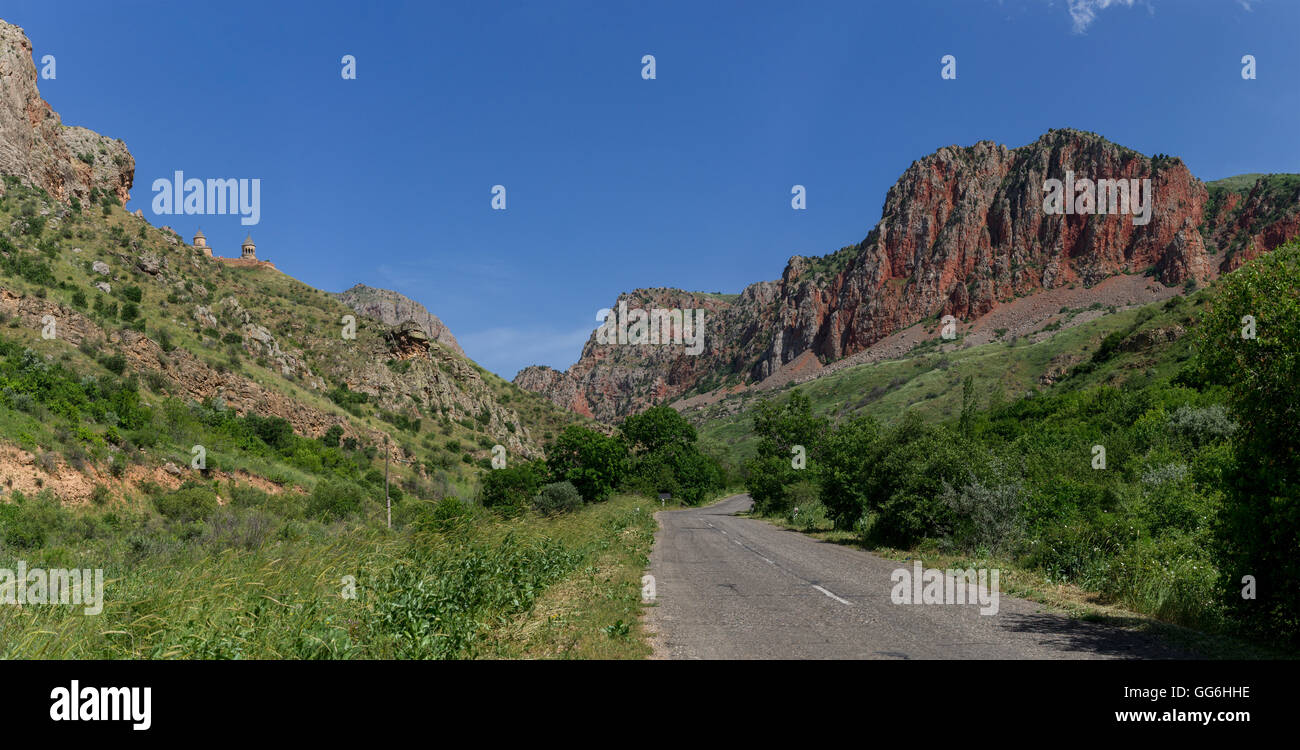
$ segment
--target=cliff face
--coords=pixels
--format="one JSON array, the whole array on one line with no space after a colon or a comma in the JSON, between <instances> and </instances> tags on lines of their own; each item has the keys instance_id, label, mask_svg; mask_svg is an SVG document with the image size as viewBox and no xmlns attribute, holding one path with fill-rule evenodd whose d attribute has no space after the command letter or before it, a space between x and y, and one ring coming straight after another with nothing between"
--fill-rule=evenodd
<instances>
[{"instance_id":1,"label":"cliff face","mask_svg":"<svg viewBox=\"0 0 1300 750\"><path fill-rule=\"evenodd\" d=\"M675 290L639 290L619 298L648 306L689 307L712 303L704 352L693 358L681 348L601 345L593 337L565 378L516 377L517 385L549 395L558 406L584 401L596 417L607 421L727 380L762 381L799 357L831 361L849 356L926 317L949 314L968 322L1015 298L1066 285L1091 286L1115 274L1148 272L1168 285L1204 280L1274 247L1300 230L1295 196L1273 188L1236 196L1231 210L1217 200L1213 224L1204 219L1210 192L1176 157L1149 158L1091 133L1054 129L1029 145L1012 149L985 140L970 147L946 147L912 164L888 193L879 223L863 242L822 258L792 257L779 281L753 284L738 296L697 295ZM1045 180L1076 181L1086 179L1150 181L1149 213L1138 210L1139 193L1132 194L1129 213L1046 213ZM1207 251L1207 237L1212 251L1232 240L1247 247L1221 261Z\"/></svg>"},{"instance_id":2,"label":"cliff face","mask_svg":"<svg viewBox=\"0 0 1300 750\"><path fill-rule=\"evenodd\" d=\"M94 189L115 197L123 206L129 198L129 191L133 184L135 163L124 143L100 135L84 128L64 126L59 117L37 91L37 70L32 57L32 45L20 28L0 20L0 174L16 176L26 184L44 189L55 199L66 203L75 198L86 202Z\"/></svg>"},{"instance_id":3,"label":"cliff face","mask_svg":"<svg viewBox=\"0 0 1300 750\"><path fill-rule=\"evenodd\" d=\"M394 291L370 287L363 284L358 284L343 292L334 294L336 298L360 314L377 320L388 326L395 326L409 322L415 323L432 340L464 357L463 351L447 326L420 304Z\"/></svg>"},{"instance_id":4,"label":"cliff face","mask_svg":"<svg viewBox=\"0 0 1300 750\"><path fill-rule=\"evenodd\" d=\"M525 390L545 394L557 405L572 412L593 418L593 412L584 392L579 387L577 381L564 372L557 371L547 366L529 366L520 371L513 380L514 384Z\"/></svg>"},{"instance_id":5,"label":"cliff face","mask_svg":"<svg viewBox=\"0 0 1300 750\"><path fill-rule=\"evenodd\" d=\"M1230 186L1232 179L1210 184L1211 198L1206 210L1207 222L1204 230L1209 244L1223 252L1219 268L1221 272L1232 271L1263 253L1270 251L1289 239L1300 235L1300 175L1259 175L1247 180L1239 187Z\"/></svg>"}]
</instances>

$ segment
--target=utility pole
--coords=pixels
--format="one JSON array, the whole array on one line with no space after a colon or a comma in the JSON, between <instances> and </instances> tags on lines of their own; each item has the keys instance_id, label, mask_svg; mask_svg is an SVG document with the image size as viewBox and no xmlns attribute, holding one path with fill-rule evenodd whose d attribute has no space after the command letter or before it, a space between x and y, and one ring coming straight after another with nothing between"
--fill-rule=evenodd
<instances>
[{"instance_id":1,"label":"utility pole","mask_svg":"<svg viewBox=\"0 0 1300 750\"><path fill-rule=\"evenodd\" d=\"M385 461L385 472L384 476L385 488L385 495L387 514L387 527L391 531L391 501L389 495L389 448L388 450L389 439L386 433L384 439Z\"/></svg>"}]
</instances>

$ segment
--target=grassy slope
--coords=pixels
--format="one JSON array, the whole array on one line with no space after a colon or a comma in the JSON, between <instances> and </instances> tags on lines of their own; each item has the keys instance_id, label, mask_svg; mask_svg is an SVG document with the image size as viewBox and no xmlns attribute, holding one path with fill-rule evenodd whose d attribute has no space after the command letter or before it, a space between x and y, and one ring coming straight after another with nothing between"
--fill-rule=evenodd
<instances>
[{"instance_id":1,"label":"grassy slope","mask_svg":"<svg viewBox=\"0 0 1300 750\"><path fill-rule=\"evenodd\" d=\"M752 456L754 447L749 407L765 395L774 399L782 398L794 387L811 397L815 414L836 420L867 413L887 424L895 421L904 413L912 409L928 420L954 419L960 411L963 379L972 376L982 406L998 400L1008 400L1042 388L1038 380L1055 358L1074 353L1086 358L1110 332L1130 329L1140 316L1150 316L1137 330L1188 324L1188 307L1181 303L1166 310L1164 303L1119 312L1061 331L1038 343L1018 342L996 342L945 353L920 353L905 358L847 368L817 379L764 394L744 396L740 410L728 415L723 405L708 408L698 426L705 440L724 446L739 460ZM1137 353L1116 359L1086 376L1071 378L1057 387L1073 388L1095 383L1172 374L1187 352L1185 345L1177 345L1161 356Z\"/></svg>"},{"instance_id":2,"label":"grassy slope","mask_svg":"<svg viewBox=\"0 0 1300 750\"><path fill-rule=\"evenodd\" d=\"M22 295L36 295L82 311L107 331L133 325L114 314L99 314L95 304L123 307L128 287L140 288L139 321L148 337L187 350L214 367L236 371L317 410L349 418L355 426L387 433L421 464L428 462L441 467L443 483L464 496L470 493L481 467L464 462L466 452L479 462L502 436L488 434L474 421L411 411L412 418L423 417L419 433L397 429L372 405L361 404L346 411L296 374L286 377L265 356L253 356L241 344L222 339L240 333L240 320L219 313L220 301L231 296L254 315L254 322L272 331L282 349L301 351L310 373L324 378L328 389L340 384L338 373L363 366L366 355L337 335L340 317L352 311L328 295L284 274L262 269L235 268L203 258L171 235L113 206L107 212L88 206L57 226L47 218L43 232L21 232L25 217L37 217L54 206L40 193L11 185L0 205L0 233L16 248L12 255L31 265L46 264L51 275L0 273L0 285ZM489 395L518 413L522 423L541 444L577 418L470 363L484 378ZM57 360L76 372L103 375L102 347L79 350L61 341L46 341L14 320L0 334ZM29 450L68 453L86 448L55 439L55 427L0 405L0 438L17 442ZM222 465L263 475L273 480L310 487L314 478L290 466L270 467L230 452ZM169 287L135 267L132 261L145 251L164 259L183 283ZM187 464L192 441L180 440L159 453L155 459ZM155 379L143 378L141 385L147 403L158 404L173 391ZM193 313L199 304L214 310L218 320L215 326L197 322ZM362 318L358 326L358 338L380 336L383 327ZM93 261L106 261L112 271L106 277L91 270ZM399 480L415 473L406 464L392 468ZM102 280L112 285L111 295L98 292L93 285ZM440 356L459 359L458 355L442 350ZM77 294L84 295L85 303L76 306ZM93 459L108 459L102 450Z\"/></svg>"}]
</instances>

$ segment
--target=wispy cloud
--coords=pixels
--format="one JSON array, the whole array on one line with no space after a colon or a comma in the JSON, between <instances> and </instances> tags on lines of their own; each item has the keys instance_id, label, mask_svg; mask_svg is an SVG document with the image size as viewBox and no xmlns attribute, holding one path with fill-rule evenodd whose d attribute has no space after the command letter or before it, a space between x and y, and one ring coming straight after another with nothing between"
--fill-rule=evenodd
<instances>
[{"instance_id":1,"label":"wispy cloud","mask_svg":"<svg viewBox=\"0 0 1300 750\"><path fill-rule=\"evenodd\" d=\"M545 327L498 327L456 334L458 341L469 357L486 368L506 379L513 379L517 371L528 365L547 365L562 371L577 360L596 325L592 324L566 331Z\"/></svg>"},{"instance_id":2,"label":"wispy cloud","mask_svg":"<svg viewBox=\"0 0 1300 750\"><path fill-rule=\"evenodd\" d=\"M1068 8L1073 24L1073 30L1077 33L1084 33L1088 27L1095 19L1098 12L1114 6L1122 6L1131 8L1136 0L1068 0Z\"/></svg>"}]
</instances>

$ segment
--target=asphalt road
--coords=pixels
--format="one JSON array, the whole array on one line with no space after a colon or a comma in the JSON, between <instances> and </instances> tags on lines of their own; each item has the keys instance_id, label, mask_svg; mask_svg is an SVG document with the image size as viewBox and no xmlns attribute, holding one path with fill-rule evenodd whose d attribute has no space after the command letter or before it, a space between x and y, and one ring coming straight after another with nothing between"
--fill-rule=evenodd
<instances>
[{"instance_id":1,"label":"asphalt road","mask_svg":"<svg viewBox=\"0 0 1300 750\"><path fill-rule=\"evenodd\" d=\"M892 571L912 564L885 560L864 551L816 539L757 520L733 515L750 507L750 497L741 494L704 508L659 512L660 529L651 555L650 574L655 577L656 605L645 610L657 658L688 659L1050 659L1183 658L1190 656L1144 634L1046 612L1041 604L1000 595L997 614L981 615L977 604L896 604L891 601Z\"/></svg>"}]
</instances>

